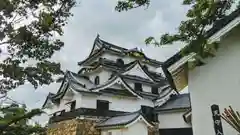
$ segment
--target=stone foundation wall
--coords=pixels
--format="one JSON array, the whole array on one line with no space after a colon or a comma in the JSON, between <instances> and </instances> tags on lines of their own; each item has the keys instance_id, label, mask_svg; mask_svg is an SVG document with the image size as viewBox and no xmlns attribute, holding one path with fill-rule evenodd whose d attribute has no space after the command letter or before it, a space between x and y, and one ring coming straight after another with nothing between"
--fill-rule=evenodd
<instances>
[{"instance_id":1,"label":"stone foundation wall","mask_svg":"<svg viewBox=\"0 0 240 135\"><path fill-rule=\"evenodd\" d=\"M96 123L96 121L94 120L78 120L74 119L72 120L68 120L56 123L50 124L47 133L47 135L100 135L100 131L94 128Z\"/></svg>"},{"instance_id":2,"label":"stone foundation wall","mask_svg":"<svg viewBox=\"0 0 240 135\"><path fill-rule=\"evenodd\" d=\"M76 135L77 127L77 121L75 120L65 120L67 121L57 122L59 123L54 123L50 125L49 126L47 131L47 135Z\"/></svg>"},{"instance_id":3,"label":"stone foundation wall","mask_svg":"<svg viewBox=\"0 0 240 135\"><path fill-rule=\"evenodd\" d=\"M101 134L99 130L95 129L96 121L92 120L78 120L77 130L76 134L77 133L76 135L99 135Z\"/></svg>"}]
</instances>

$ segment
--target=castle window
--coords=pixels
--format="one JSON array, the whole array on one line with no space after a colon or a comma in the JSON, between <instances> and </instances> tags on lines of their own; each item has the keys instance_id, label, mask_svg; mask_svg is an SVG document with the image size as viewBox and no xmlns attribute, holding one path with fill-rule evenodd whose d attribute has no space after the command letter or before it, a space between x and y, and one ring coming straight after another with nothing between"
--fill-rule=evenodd
<instances>
[{"instance_id":1,"label":"castle window","mask_svg":"<svg viewBox=\"0 0 240 135\"><path fill-rule=\"evenodd\" d=\"M63 115L65 112L65 110L62 110L60 113L60 115Z\"/></svg>"},{"instance_id":2,"label":"castle window","mask_svg":"<svg viewBox=\"0 0 240 135\"><path fill-rule=\"evenodd\" d=\"M71 104L70 110L72 111L75 110L76 105L76 101L73 101Z\"/></svg>"},{"instance_id":3,"label":"castle window","mask_svg":"<svg viewBox=\"0 0 240 135\"><path fill-rule=\"evenodd\" d=\"M97 109L102 111L103 110L109 110L109 101L101 100L97 100Z\"/></svg>"},{"instance_id":4,"label":"castle window","mask_svg":"<svg viewBox=\"0 0 240 135\"><path fill-rule=\"evenodd\" d=\"M148 67L145 65L143 65L143 69L148 70Z\"/></svg>"},{"instance_id":5,"label":"castle window","mask_svg":"<svg viewBox=\"0 0 240 135\"><path fill-rule=\"evenodd\" d=\"M152 93L154 94L158 94L158 87L154 87L154 85L151 89Z\"/></svg>"},{"instance_id":6,"label":"castle window","mask_svg":"<svg viewBox=\"0 0 240 135\"><path fill-rule=\"evenodd\" d=\"M122 67L124 65L124 61L121 59L117 59L116 62L118 66Z\"/></svg>"},{"instance_id":7,"label":"castle window","mask_svg":"<svg viewBox=\"0 0 240 135\"><path fill-rule=\"evenodd\" d=\"M135 83L135 85L134 89L137 91L142 91L142 84L140 83Z\"/></svg>"},{"instance_id":8,"label":"castle window","mask_svg":"<svg viewBox=\"0 0 240 135\"><path fill-rule=\"evenodd\" d=\"M114 74L111 74L110 78L108 80L112 79L114 76Z\"/></svg>"},{"instance_id":9,"label":"castle window","mask_svg":"<svg viewBox=\"0 0 240 135\"><path fill-rule=\"evenodd\" d=\"M95 84L98 85L100 81L100 80L99 76L96 76L95 79Z\"/></svg>"}]
</instances>

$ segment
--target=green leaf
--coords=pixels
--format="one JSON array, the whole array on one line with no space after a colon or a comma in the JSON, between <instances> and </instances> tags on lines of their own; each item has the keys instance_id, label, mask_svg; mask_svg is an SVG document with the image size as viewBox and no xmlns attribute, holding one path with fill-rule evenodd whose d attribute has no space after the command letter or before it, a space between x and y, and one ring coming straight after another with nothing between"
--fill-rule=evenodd
<instances>
[{"instance_id":1,"label":"green leaf","mask_svg":"<svg viewBox=\"0 0 240 135\"><path fill-rule=\"evenodd\" d=\"M2 0L0 3L0 23L1 27L0 34L0 45L6 45L9 56L2 62L0 62L0 75L4 76L0 80L0 92L6 92L19 86L24 84L28 81L36 88L40 85L48 85L53 82L53 76L58 75L62 75L60 63L50 62L49 59L58 51L65 45L61 40L55 37L63 35L63 28L67 22L68 18L72 15L71 10L76 4L76 0L48 0L50 1L42 0ZM36 61L36 64L30 66L24 63L30 62L28 61Z\"/></svg>"},{"instance_id":2,"label":"green leaf","mask_svg":"<svg viewBox=\"0 0 240 135\"><path fill-rule=\"evenodd\" d=\"M152 43L154 41L154 37L147 37L149 38L145 39L145 42L147 45Z\"/></svg>"}]
</instances>

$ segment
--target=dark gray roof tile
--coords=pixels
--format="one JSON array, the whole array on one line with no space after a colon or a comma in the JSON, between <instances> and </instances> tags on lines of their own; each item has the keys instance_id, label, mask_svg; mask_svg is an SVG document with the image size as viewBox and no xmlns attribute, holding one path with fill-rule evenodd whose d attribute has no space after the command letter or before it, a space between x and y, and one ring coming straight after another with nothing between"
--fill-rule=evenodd
<instances>
[{"instance_id":1,"label":"dark gray roof tile","mask_svg":"<svg viewBox=\"0 0 240 135\"><path fill-rule=\"evenodd\" d=\"M155 108L156 111L166 111L178 109L182 109L191 108L190 99L190 95L188 94L179 94L181 95L174 96L167 101L166 103L161 106Z\"/></svg>"},{"instance_id":2,"label":"dark gray roof tile","mask_svg":"<svg viewBox=\"0 0 240 135\"><path fill-rule=\"evenodd\" d=\"M132 113L127 113L123 115L118 116L110 118L97 124L97 127L101 127L116 126L125 125L130 123L140 116L140 113L139 112L136 112Z\"/></svg>"}]
</instances>

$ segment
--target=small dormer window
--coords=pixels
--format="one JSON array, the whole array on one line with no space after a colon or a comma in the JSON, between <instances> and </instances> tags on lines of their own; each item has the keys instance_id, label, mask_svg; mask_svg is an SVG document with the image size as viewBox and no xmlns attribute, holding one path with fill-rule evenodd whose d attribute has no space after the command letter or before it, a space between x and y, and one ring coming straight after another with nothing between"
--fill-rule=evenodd
<instances>
[{"instance_id":1,"label":"small dormer window","mask_svg":"<svg viewBox=\"0 0 240 135\"><path fill-rule=\"evenodd\" d=\"M143 69L148 70L148 68L145 64L143 67Z\"/></svg>"},{"instance_id":2,"label":"small dormer window","mask_svg":"<svg viewBox=\"0 0 240 135\"><path fill-rule=\"evenodd\" d=\"M135 85L134 89L137 91L142 91L142 84L140 83L135 83L134 87Z\"/></svg>"},{"instance_id":3,"label":"small dormer window","mask_svg":"<svg viewBox=\"0 0 240 135\"><path fill-rule=\"evenodd\" d=\"M98 75L97 77L96 75L95 80L95 84L98 85L100 80Z\"/></svg>"},{"instance_id":4,"label":"small dormer window","mask_svg":"<svg viewBox=\"0 0 240 135\"><path fill-rule=\"evenodd\" d=\"M109 79L108 80L112 79L114 76L114 74L111 74Z\"/></svg>"},{"instance_id":5,"label":"small dormer window","mask_svg":"<svg viewBox=\"0 0 240 135\"><path fill-rule=\"evenodd\" d=\"M97 100L97 109L103 111L109 110L109 101L101 100Z\"/></svg>"},{"instance_id":6,"label":"small dormer window","mask_svg":"<svg viewBox=\"0 0 240 135\"><path fill-rule=\"evenodd\" d=\"M63 115L65 112L65 110L62 110L60 113L60 115Z\"/></svg>"},{"instance_id":7,"label":"small dormer window","mask_svg":"<svg viewBox=\"0 0 240 135\"><path fill-rule=\"evenodd\" d=\"M152 93L154 94L158 94L158 87L153 86L151 89Z\"/></svg>"},{"instance_id":8,"label":"small dormer window","mask_svg":"<svg viewBox=\"0 0 240 135\"><path fill-rule=\"evenodd\" d=\"M71 106L70 109L71 111L75 110L76 105L76 101L72 101L74 102L71 102Z\"/></svg>"},{"instance_id":9,"label":"small dormer window","mask_svg":"<svg viewBox=\"0 0 240 135\"><path fill-rule=\"evenodd\" d=\"M122 67L124 65L124 61L121 59L117 59L116 62L118 66Z\"/></svg>"}]
</instances>

